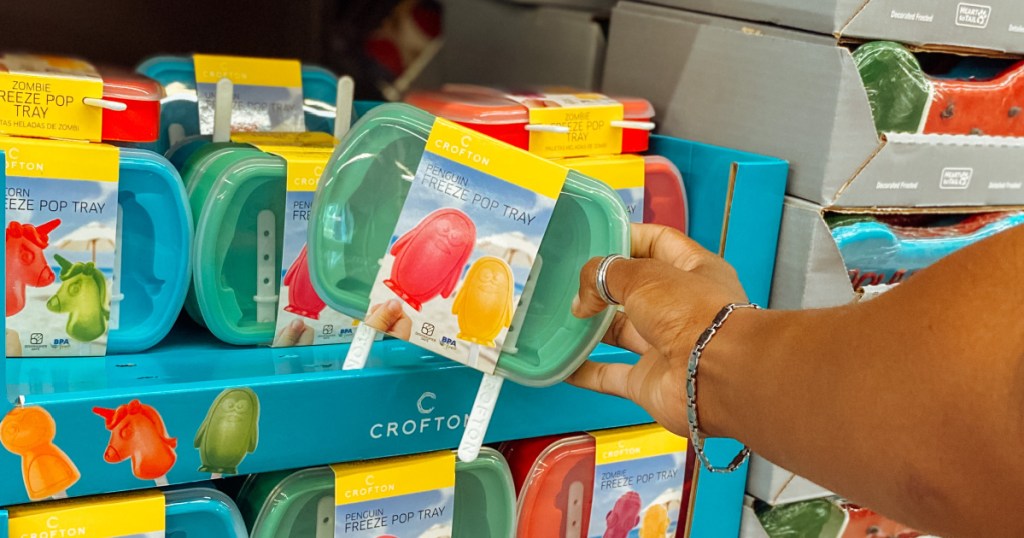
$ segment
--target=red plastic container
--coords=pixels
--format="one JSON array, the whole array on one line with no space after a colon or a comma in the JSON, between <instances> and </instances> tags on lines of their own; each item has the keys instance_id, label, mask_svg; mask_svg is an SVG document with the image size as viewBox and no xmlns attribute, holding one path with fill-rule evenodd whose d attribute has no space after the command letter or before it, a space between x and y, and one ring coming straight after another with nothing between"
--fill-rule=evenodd
<instances>
[{"instance_id":1,"label":"red plastic container","mask_svg":"<svg viewBox=\"0 0 1024 538\"><path fill-rule=\"evenodd\" d=\"M127 108L122 111L103 110L102 139L106 141L137 142L153 142L159 139L160 113L160 102L164 95L164 88L154 80L134 72L109 68L98 69L104 81L103 99L125 104Z\"/></svg>"},{"instance_id":2,"label":"red plastic container","mask_svg":"<svg viewBox=\"0 0 1024 538\"><path fill-rule=\"evenodd\" d=\"M406 102L429 112L520 148L529 150L530 133L526 128L529 123L529 107L510 98L506 92L485 87L466 85L448 85L437 91L420 91L410 93L406 98ZM654 109L648 100L637 98L612 96L624 105L624 120L649 122L654 116ZM641 129L622 129L622 153L641 153L648 149L650 131ZM572 93L580 91L559 89L560 93Z\"/></svg>"},{"instance_id":3,"label":"red plastic container","mask_svg":"<svg viewBox=\"0 0 1024 538\"><path fill-rule=\"evenodd\" d=\"M121 112L104 108L102 112L102 124L101 137L103 141L129 142L140 143L153 142L159 139L160 114L161 100L165 95L163 87L155 80L130 71L107 67L95 68L103 80L103 100L124 104L127 108ZM6 72L6 68L0 65L0 71ZM61 59L50 59L55 62Z\"/></svg>"},{"instance_id":4,"label":"red plastic container","mask_svg":"<svg viewBox=\"0 0 1024 538\"><path fill-rule=\"evenodd\" d=\"M663 225L674 228L688 234L688 202L682 176L677 167L669 159L659 156L645 156L644 222Z\"/></svg>"}]
</instances>

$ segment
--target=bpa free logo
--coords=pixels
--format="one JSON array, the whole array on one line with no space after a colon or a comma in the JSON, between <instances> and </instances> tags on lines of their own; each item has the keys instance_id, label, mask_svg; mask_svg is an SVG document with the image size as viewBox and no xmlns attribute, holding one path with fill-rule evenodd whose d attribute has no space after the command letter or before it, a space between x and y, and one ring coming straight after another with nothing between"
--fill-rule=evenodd
<instances>
[{"instance_id":1,"label":"bpa free logo","mask_svg":"<svg viewBox=\"0 0 1024 538\"><path fill-rule=\"evenodd\" d=\"M983 29L988 26L991 16L992 10L991 6L968 3L958 3L957 10L956 24L963 27Z\"/></svg>"},{"instance_id":2,"label":"bpa free logo","mask_svg":"<svg viewBox=\"0 0 1024 538\"><path fill-rule=\"evenodd\" d=\"M973 168L943 168L940 180L940 189L947 190L964 190L969 188L973 175Z\"/></svg>"}]
</instances>

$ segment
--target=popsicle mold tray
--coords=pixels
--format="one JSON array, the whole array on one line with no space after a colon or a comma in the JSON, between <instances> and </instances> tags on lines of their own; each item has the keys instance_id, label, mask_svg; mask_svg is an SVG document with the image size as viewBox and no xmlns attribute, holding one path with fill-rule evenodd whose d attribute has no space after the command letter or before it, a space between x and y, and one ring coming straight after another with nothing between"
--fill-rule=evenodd
<instances>
[{"instance_id":1,"label":"popsicle mold tray","mask_svg":"<svg viewBox=\"0 0 1024 538\"><path fill-rule=\"evenodd\" d=\"M115 282L114 307L119 309L119 327L110 329L107 348L109 354L140 353L158 343L170 330L179 312L187 290L191 269L189 253L192 246L192 228L191 215L179 175L164 158L147 151L122 148L120 152L120 179L118 200L121 230L118 248L122 251L119 282Z\"/></svg>"},{"instance_id":2,"label":"popsicle mold tray","mask_svg":"<svg viewBox=\"0 0 1024 538\"><path fill-rule=\"evenodd\" d=\"M165 493L166 512L165 517L166 537L171 538L248 538L244 522L234 502L221 492L210 488L189 488L169 491Z\"/></svg>"},{"instance_id":3,"label":"popsicle mold tray","mask_svg":"<svg viewBox=\"0 0 1024 538\"><path fill-rule=\"evenodd\" d=\"M196 238L193 286L186 302L186 310L198 322L206 325L220 340L234 344L267 344L272 340L276 317L277 293L280 288L282 247L286 182L286 165L283 159L245 144L210 143L197 148L183 167L183 177L192 213L196 220ZM261 301L268 303L270 313L261 312Z\"/></svg>"},{"instance_id":4,"label":"popsicle mold tray","mask_svg":"<svg viewBox=\"0 0 1024 538\"><path fill-rule=\"evenodd\" d=\"M956 69L945 78L934 77L926 74L914 53L898 43L879 41L862 45L853 54L866 89L878 130L883 132L1024 137L1024 60L996 73L991 73L979 66L974 73L971 69Z\"/></svg>"},{"instance_id":5,"label":"popsicle mold tray","mask_svg":"<svg viewBox=\"0 0 1024 538\"><path fill-rule=\"evenodd\" d=\"M191 58L182 56L160 56L149 59L138 66L137 71L155 80L168 90L169 96L162 101L161 106L159 141L149 148L164 154L170 146L169 128L176 124L181 126L185 136L200 135L195 69ZM311 66L303 66L302 73L305 124L308 131L333 132L337 86L337 77L325 69Z\"/></svg>"},{"instance_id":6,"label":"popsicle mold tray","mask_svg":"<svg viewBox=\"0 0 1024 538\"><path fill-rule=\"evenodd\" d=\"M334 472L328 467L319 467L293 472L288 471L249 476L239 495L239 504L253 538L333 536L335 524ZM452 538L511 538L515 531L515 493L509 469L501 454L485 447L473 463L460 462L456 463L455 507Z\"/></svg>"},{"instance_id":7,"label":"popsicle mold tray","mask_svg":"<svg viewBox=\"0 0 1024 538\"><path fill-rule=\"evenodd\" d=\"M374 108L355 125L333 155L318 186L309 224L310 273L314 286L327 305L347 315L361 319L369 307L369 294L390 242L414 173L422 155L435 116L407 105L395 104ZM529 277L536 278L532 300L520 306L527 309L521 324L514 319L497 365L497 373L522 384L549 385L561 380L578 366L595 346L611 322L614 313L612 309L585 321L574 317L569 308L578 288L579 269L590 257L629 252L628 218L617 194L602 183L575 172L570 172L557 202L547 232L538 252L541 268Z\"/></svg>"}]
</instances>

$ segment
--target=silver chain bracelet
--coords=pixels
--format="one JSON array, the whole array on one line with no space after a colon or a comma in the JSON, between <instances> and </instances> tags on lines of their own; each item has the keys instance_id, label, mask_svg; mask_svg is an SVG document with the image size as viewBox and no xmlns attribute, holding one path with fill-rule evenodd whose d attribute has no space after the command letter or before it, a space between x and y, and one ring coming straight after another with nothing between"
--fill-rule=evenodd
<instances>
[{"instance_id":1,"label":"silver chain bracelet","mask_svg":"<svg viewBox=\"0 0 1024 538\"><path fill-rule=\"evenodd\" d=\"M733 312L738 309L746 308L761 309L756 305L751 303L743 304L734 303L726 306L718 313L710 327L703 332L698 339L689 357L686 385L687 403L687 415L690 438L696 455L701 463L710 473L731 473L743 465L749 457L750 453L749 448L745 446L726 467L716 467L709 460L704 450L704 442L699 427L697 404L697 373L701 356L705 348Z\"/></svg>"}]
</instances>

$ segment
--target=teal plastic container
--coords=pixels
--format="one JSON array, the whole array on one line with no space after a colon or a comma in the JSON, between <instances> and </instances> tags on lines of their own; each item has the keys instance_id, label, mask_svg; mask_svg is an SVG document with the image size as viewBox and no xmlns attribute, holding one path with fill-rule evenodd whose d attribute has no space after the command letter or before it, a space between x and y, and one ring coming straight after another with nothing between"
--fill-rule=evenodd
<instances>
[{"instance_id":1,"label":"teal plastic container","mask_svg":"<svg viewBox=\"0 0 1024 538\"><path fill-rule=\"evenodd\" d=\"M195 70L192 58L185 56L158 56L145 61L136 68L138 72L157 81L166 88L174 89L175 93L161 102L160 139L156 143L140 146L163 154L170 148L169 125L180 124L186 136L199 135L198 99L195 92L196 86ZM311 66L302 66L302 77L306 130L333 133L337 88L337 77L327 69Z\"/></svg>"},{"instance_id":2,"label":"teal plastic container","mask_svg":"<svg viewBox=\"0 0 1024 538\"><path fill-rule=\"evenodd\" d=\"M239 493L238 503L253 538L307 538L319 536L333 536L335 524L334 472L328 467L318 467L293 472L289 471L250 476ZM471 463L457 462L452 538L512 538L515 533L515 491L508 466L501 454L492 449L483 448L478 459Z\"/></svg>"},{"instance_id":3,"label":"teal plastic container","mask_svg":"<svg viewBox=\"0 0 1024 538\"><path fill-rule=\"evenodd\" d=\"M284 159L246 144L226 143L207 143L196 148L183 167L183 178L196 226L192 286L185 304L188 314L224 342L239 345L270 344L273 338L277 318L260 317L258 296L275 296L280 291L286 186L286 165ZM272 220L268 231L273 234L273 247L264 253L272 256L268 266L261 272L257 259L261 232L258 226L261 212L269 214Z\"/></svg>"},{"instance_id":4,"label":"teal plastic container","mask_svg":"<svg viewBox=\"0 0 1024 538\"><path fill-rule=\"evenodd\" d=\"M190 488L169 491L165 493L166 512L165 517L166 537L171 538L244 538L248 537L244 522L236 505L230 498L215 489L205 488Z\"/></svg>"},{"instance_id":5,"label":"teal plastic container","mask_svg":"<svg viewBox=\"0 0 1024 538\"><path fill-rule=\"evenodd\" d=\"M193 231L191 214L180 177L172 165L164 158L150 151L121 148L118 202L121 220L119 290L123 297L117 304L119 326L108 333L107 354L121 354L142 352L157 344L168 334L181 309L190 280Z\"/></svg>"},{"instance_id":6,"label":"teal plastic container","mask_svg":"<svg viewBox=\"0 0 1024 538\"><path fill-rule=\"evenodd\" d=\"M310 218L308 246L311 278L316 291L329 307L360 320L369 308L369 293L389 245L410 186L410 178L418 166L435 117L419 109L403 104L384 104L369 111L355 124L336 150L319 183ZM598 343L614 317L613 308L585 321L571 315L571 303L577 292L580 269L589 258L615 253L629 255L629 221L620 197L604 183L570 171L538 253L541 269L532 273L527 286L535 286L531 301L515 315L497 364L497 373L522 384L542 386L558 383L579 366Z\"/></svg>"}]
</instances>

